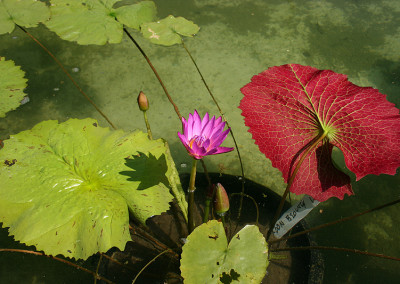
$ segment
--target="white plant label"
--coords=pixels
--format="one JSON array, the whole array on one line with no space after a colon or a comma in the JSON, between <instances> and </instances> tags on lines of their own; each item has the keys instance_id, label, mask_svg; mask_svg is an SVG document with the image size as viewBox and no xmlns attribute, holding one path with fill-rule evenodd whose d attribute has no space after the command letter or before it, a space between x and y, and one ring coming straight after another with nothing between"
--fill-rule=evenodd
<instances>
[{"instance_id":1,"label":"white plant label","mask_svg":"<svg viewBox=\"0 0 400 284\"><path fill-rule=\"evenodd\" d=\"M307 195L305 195L302 200L297 203L284 213L278 220L275 224L273 231L274 237L280 238L284 235L311 211L315 207L320 203L320 202Z\"/></svg>"}]
</instances>

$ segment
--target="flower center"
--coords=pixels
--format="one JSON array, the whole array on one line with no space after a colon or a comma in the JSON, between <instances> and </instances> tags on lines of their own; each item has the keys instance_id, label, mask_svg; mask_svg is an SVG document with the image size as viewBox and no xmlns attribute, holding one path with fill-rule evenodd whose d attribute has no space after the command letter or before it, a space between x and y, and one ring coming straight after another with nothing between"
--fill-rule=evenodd
<instances>
[{"instance_id":1,"label":"flower center","mask_svg":"<svg viewBox=\"0 0 400 284\"><path fill-rule=\"evenodd\" d=\"M202 145L205 141L207 139L203 136L200 136L196 135L192 137L189 142L189 146L192 150L193 143L195 143L200 147L202 147Z\"/></svg>"}]
</instances>

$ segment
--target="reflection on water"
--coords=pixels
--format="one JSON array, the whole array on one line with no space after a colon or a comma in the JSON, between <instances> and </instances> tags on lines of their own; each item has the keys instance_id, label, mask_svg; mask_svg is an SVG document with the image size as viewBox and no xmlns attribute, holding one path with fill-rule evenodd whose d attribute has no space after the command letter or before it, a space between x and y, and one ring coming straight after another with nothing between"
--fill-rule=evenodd
<instances>
[{"instance_id":1,"label":"reflection on water","mask_svg":"<svg viewBox=\"0 0 400 284\"><path fill-rule=\"evenodd\" d=\"M201 27L199 34L185 43L195 59L223 110L236 136L244 162L246 176L280 192L285 188L280 172L273 168L254 144L237 107L242 96L239 90L254 75L274 65L297 63L347 74L352 82L361 86L372 86L387 94L388 100L400 107L400 65L398 51L400 47L400 2L396 0L369 1L349 0L296 1L268 0L212 0L156 1L160 18L171 14L192 20ZM61 40L45 27L28 30L42 41L66 66L78 83L118 127L128 130L137 128L145 130L142 114L136 106L136 98L141 89L147 94L152 105L148 114L154 136L167 138L177 165L192 164L175 133L180 130L181 124L144 59L126 37L121 44L101 46L82 46ZM26 72L30 102L0 120L0 139L29 128L42 120L53 119L64 121L71 117L84 118L89 116L98 119L103 126L108 125L87 102L50 58L21 31L15 30L12 34L0 36L0 55L13 60ZM182 46L163 47L150 44L136 32L132 31L135 38L150 57L183 115L196 109L201 113L219 114ZM319 232L317 236L321 244L356 248L400 257L399 237L400 209L398 205ZM355 196L346 197L344 201L333 199L319 205L308 219L314 225L352 214L398 198L400 186L400 174L393 176L368 176L354 184ZM387 283L400 276L399 263L343 253L326 252L326 283ZM205 159L210 171L218 172L222 166L224 172L239 175L240 170L236 152ZM223 146L232 146L233 142L229 137ZM181 166L179 170L186 173L191 168Z\"/></svg>"}]
</instances>

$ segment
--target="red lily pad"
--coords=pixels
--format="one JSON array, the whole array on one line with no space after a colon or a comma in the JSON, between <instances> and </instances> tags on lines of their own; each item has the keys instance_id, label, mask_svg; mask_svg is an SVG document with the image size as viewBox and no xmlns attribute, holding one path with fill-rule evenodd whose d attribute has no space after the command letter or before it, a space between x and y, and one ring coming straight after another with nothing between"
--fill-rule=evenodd
<instances>
[{"instance_id":1,"label":"red lily pad","mask_svg":"<svg viewBox=\"0 0 400 284\"><path fill-rule=\"evenodd\" d=\"M328 70L319 70L312 67L293 64L272 67L253 77L251 82L240 89L244 95L239 107L245 119L245 123L259 148L271 161L274 167L278 168L287 182L303 152L317 136L326 133L325 139L306 157L297 174L291 188L292 193L307 194L320 201L324 201L333 196L343 199L345 194L353 195L349 177L334 167L331 158L333 146L337 147L343 152L346 165L356 176L358 180L368 174L387 174L394 175L400 164L400 119L399 110L391 103L386 100L386 96L374 88L357 86L347 80L347 76Z\"/></svg>"}]
</instances>

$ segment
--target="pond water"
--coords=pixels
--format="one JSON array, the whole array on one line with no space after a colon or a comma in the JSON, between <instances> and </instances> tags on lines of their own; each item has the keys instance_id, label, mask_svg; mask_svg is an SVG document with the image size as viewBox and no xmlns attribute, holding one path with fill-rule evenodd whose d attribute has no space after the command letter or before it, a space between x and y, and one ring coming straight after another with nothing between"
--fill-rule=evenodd
<instances>
[{"instance_id":1,"label":"pond water","mask_svg":"<svg viewBox=\"0 0 400 284\"><path fill-rule=\"evenodd\" d=\"M243 162L246 177L264 185L279 193L283 193L285 186L281 173L261 154L244 125L238 106L242 96L240 88L249 82L252 76L271 66L296 63L346 74L353 83L362 86L372 86L387 95L387 99L400 107L400 1L394 0L323 0L319 1L251 0L208 0L162 1L155 1L160 19L170 14L194 21L201 29L194 39L185 39L185 44L193 56L221 107L236 137ZM190 171L191 161L176 135L182 125L147 63L125 35L121 44L98 46L82 46L62 40L42 26L29 31L43 43L67 68L81 87L90 96L117 127L125 130L146 129L140 112L136 104L136 98L141 89L149 96L151 108L148 116L154 137L163 137L169 142L176 165L181 173ZM30 128L42 120L95 117L103 127L109 125L84 98L47 54L20 30L15 30L12 34L0 36L0 55L13 60L26 72L30 101L0 120L0 139ZM201 115L206 112L219 116L218 112L187 54L181 46L165 47L153 45L132 30L132 34L151 59L183 116L197 109ZM399 257L400 223L400 206L396 205L349 222L318 231L316 237L320 245L354 248ZM368 176L353 184L354 195L341 201L333 198L319 205L307 218L309 224L316 225L368 209L398 198L400 190L399 170L396 176ZM399 262L340 252L324 252L326 271L324 283L393 283L400 275ZM209 171L240 175L240 165L235 151L224 155L210 157L205 160ZM340 152L335 152L337 161L344 166ZM223 146L234 146L230 136ZM37 283L50 283L40 278ZM23 264L19 264L22 270L26 270Z\"/></svg>"}]
</instances>

